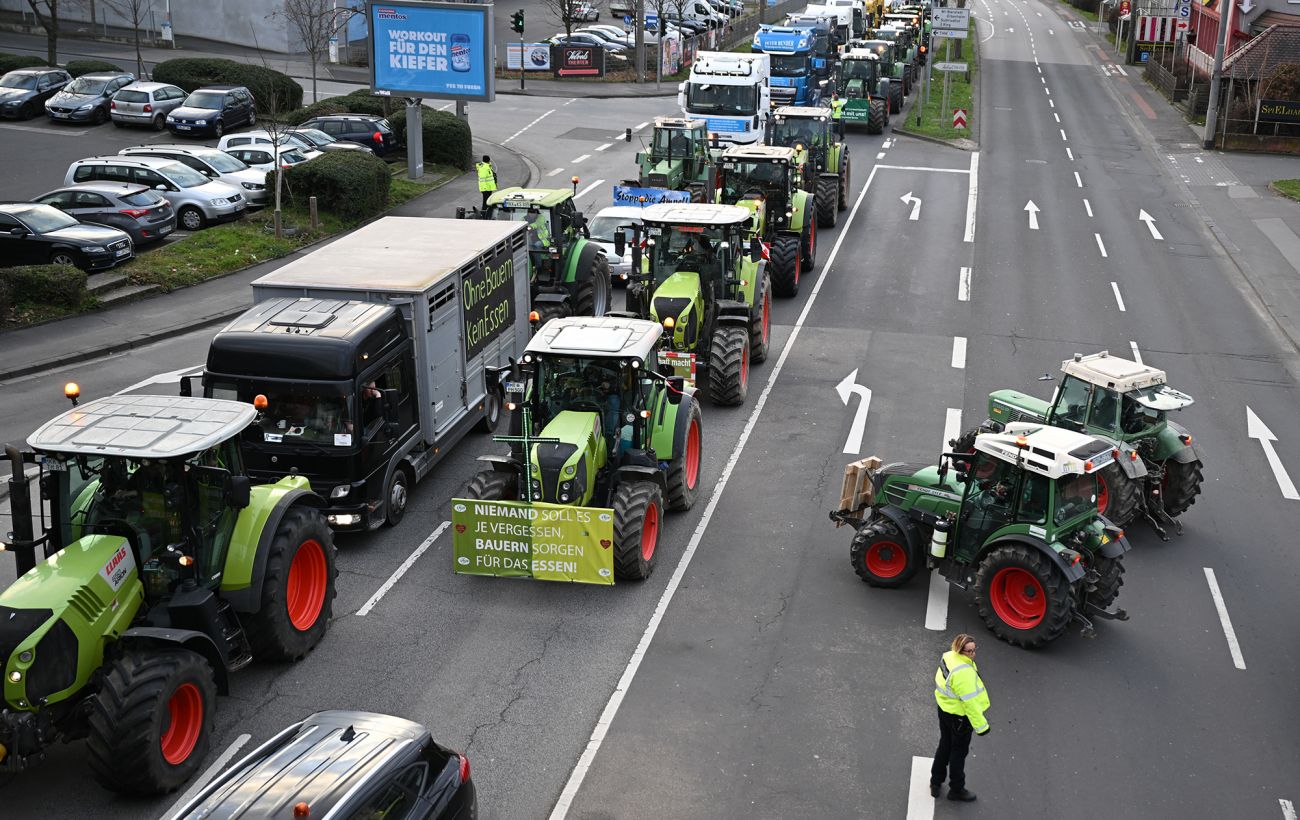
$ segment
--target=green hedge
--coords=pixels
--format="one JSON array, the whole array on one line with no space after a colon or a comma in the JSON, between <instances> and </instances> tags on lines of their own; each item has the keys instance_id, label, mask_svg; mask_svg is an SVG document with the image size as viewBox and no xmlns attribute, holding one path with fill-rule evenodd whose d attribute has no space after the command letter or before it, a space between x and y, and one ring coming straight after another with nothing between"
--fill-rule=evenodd
<instances>
[{"instance_id":1,"label":"green hedge","mask_svg":"<svg viewBox=\"0 0 1300 820\"><path fill-rule=\"evenodd\" d=\"M256 98L258 113L266 116L281 111L289 111L302 107L303 88L288 75L262 66L247 64L220 58L178 58L159 63L153 70L152 81L171 83L189 92L204 86L218 84L242 85L247 87Z\"/></svg>"},{"instance_id":2,"label":"green hedge","mask_svg":"<svg viewBox=\"0 0 1300 820\"><path fill-rule=\"evenodd\" d=\"M69 61L64 67L73 78L78 77L84 74L101 72L122 71L121 67L115 64L100 60L89 59L91 60L77 60Z\"/></svg>"},{"instance_id":3,"label":"green hedge","mask_svg":"<svg viewBox=\"0 0 1300 820\"><path fill-rule=\"evenodd\" d=\"M0 73L2 73L22 68L35 67L44 67L48 65L45 59L31 55L17 55L5 53L0 53Z\"/></svg>"},{"instance_id":4,"label":"green hedge","mask_svg":"<svg viewBox=\"0 0 1300 820\"><path fill-rule=\"evenodd\" d=\"M73 307L79 307L86 297L87 273L73 266L43 265L6 268L0 269L0 281L12 294L11 299L17 301Z\"/></svg>"},{"instance_id":5,"label":"green hedge","mask_svg":"<svg viewBox=\"0 0 1300 820\"><path fill-rule=\"evenodd\" d=\"M317 197L319 210L333 213L345 221L357 221L376 215L386 207L392 179L389 167L383 160L368 153L347 151L349 152L329 152L284 171L284 190L288 204L305 209L311 196ZM271 171L267 176L267 186L274 190L275 174Z\"/></svg>"}]
</instances>

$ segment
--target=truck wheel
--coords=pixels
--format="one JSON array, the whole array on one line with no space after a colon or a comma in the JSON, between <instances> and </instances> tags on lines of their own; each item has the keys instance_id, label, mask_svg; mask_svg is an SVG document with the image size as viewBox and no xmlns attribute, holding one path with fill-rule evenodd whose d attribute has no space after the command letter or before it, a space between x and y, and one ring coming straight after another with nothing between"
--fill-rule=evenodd
<instances>
[{"instance_id":1,"label":"truck wheel","mask_svg":"<svg viewBox=\"0 0 1300 820\"><path fill-rule=\"evenodd\" d=\"M677 511L689 510L694 504L699 493L699 483L702 451L701 444L702 419L698 401L689 399L691 405L687 420L688 428L684 437L684 446L682 452L677 453L669 465L667 477L667 504L669 509Z\"/></svg>"},{"instance_id":2,"label":"truck wheel","mask_svg":"<svg viewBox=\"0 0 1300 820\"><path fill-rule=\"evenodd\" d=\"M90 700L87 746L90 766L98 782L109 790L136 795L160 794L173 791L191 778L208 753L216 698L214 674L208 662L197 653L182 649L148 650L138 649L128 651L110 665L97 695Z\"/></svg>"},{"instance_id":3,"label":"truck wheel","mask_svg":"<svg viewBox=\"0 0 1300 820\"><path fill-rule=\"evenodd\" d=\"M880 519L859 528L855 534L850 547L850 558L855 573L864 581L873 587L894 588L904 586L917 572L921 563L918 556L912 554L905 538L894 523L888 519Z\"/></svg>"},{"instance_id":4,"label":"truck wheel","mask_svg":"<svg viewBox=\"0 0 1300 820\"><path fill-rule=\"evenodd\" d=\"M1090 594L1090 600L1103 608L1109 607L1118 597L1120 588L1123 584L1124 567L1121 558L1110 559L1099 555L1092 560L1092 568L1097 572L1099 579Z\"/></svg>"},{"instance_id":5,"label":"truck wheel","mask_svg":"<svg viewBox=\"0 0 1300 820\"><path fill-rule=\"evenodd\" d=\"M611 305L610 296L612 288L612 281L608 258L602 253L597 252L593 257L593 261L586 280L577 283L573 297L576 315L585 316L604 316L609 310Z\"/></svg>"},{"instance_id":6,"label":"truck wheel","mask_svg":"<svg viewBox=\"0 0 1300 820\"><path fill-rule=\"evenodd\" d=\"M815 219L807 218L812 215L805 215L807 226L804 231L801 252L803 269L811 273L815 269L816 259L816 238L817 224ZM811 204L814 211L816 207L816 197Z\"/></svg>"},{"instance_id":7,"label":"truck wheel","mask_svg":"<svg viewBox=\"0 0 1300 820\"><path fill-rule=\"evenodd\" d=\"M644 481L622 483L615 492L613 501L614 521L614 566L616 578L622 580L642 580L649 577L654 570L663 506L663 493L656 484Z\"/></svg>"},{"instance_id":8,"label":"truck wheel","mask_svg":"<svg viewBox=\"0 0 1300 820\"><path fill-rule=\"evenodd\" d=\"M764 273L756 293L756 302L751 311L750 346L750 357L752 365L764 362L768 356L770 347L771 307L771 280L768 274Z\"/></svg>"},{"instance_id":9,"label":"truck wheel","mask_svg":"<svg viewBox=\"0 0 1300 820\"><path fill-rule=\"evenodd\" d=\"M1098 472L1098 511L1118 527L1125 527L1138 516L1142 499L1142 480L1128 478L1117 463L1113 462Z\"/></svg>"},{"instance_id":10,"label":"truck wheel","mask_svg":"<svg viewBox=\"0 0 1300 820\"><path fill-rule=\"evenodd\" d=\"M837 222L838 210L838 203L840 199L838 178L818 178L816 185L815 200L817 226L821 228L834 228Z\"/></svg>"},{"instance_id":11,"label":"truck wheel","mask_svg":"<svg viewBox=\"0 0 1300 820\"><path fill-rule=\"evenodd\" d=\"M1197 460L1187 463L1168 461L1163 464L1165 472L1161 484L1164 509L1171 516L1176 517L1186 511L1195 501L1196 496L1200 493L1203 476L1201 460Z\"/></svg>"},{"instance_id":12,"label":"truck wheel","mask_svg":"<svg viewBox=\"0 0 1300 820\"><path fill-rule=\"evenodd\" d=\"M885 101L874 98L869 101L868 123L867 132L871 135L882 134L887 115Z\"/></svg>"},{"instance_id":13,"label":"truck wheel","mask_svg":"<svg viewBox=\"0 0 1300 820\"><path fill-rule=\"evenodd\" d=\"M514 474L494 470L480 471L472 478L467 487L465 497L470 499L481 500L517 500L519 496L517 478Z\"/></svg>"},{"instance_id":14,"label":"truck wheel","mask_svg":"<svg viewBox=\"0 0 1300 820\"><path fill-rule=\"evenodd\" d=\"M841 166L838 194L837 208L840 212L847 210L848 206L849 190L851 186L851 165L846 146Z\"/></svg>"},{"instance_id":15,"label":"truck wheel","mask_svg":"<svg viewBox=\"0 0 1300 820\"><path fill-rule=\"evenodd\" d=\"M728 325L719 328L712 337L709 354L709 368L708 391L712 402L721 405L741 405L745 400L748 390L750 336L743 327Z\"/></svg>"},{"instance_id":16,"label":"truck wheel","mask_svg":"<svg viewBox=\"0 0 1300 820\"><path fill-rule=\"evenodd\" d=\"M259 611L253 615L247 632L255 656L264 660L289 661L301 659L318 644L327 629L331 617L337 571L333 534L317 510L295 506L286 512L278 527L269 549Z\"/></svg>"},{"instance_id":17,"label":"truck wheel","mask_svg":"<svg viewBox=\"0 0 1300 820\"><path fill-rule=\"evenodd\" d=\"M386 515L385 524L393 528L402 520L409 501L409 487L412 482L411 478L400 465L393 471L393 475L390 479L386 495Z\"/></svg>"},{"instance_id":18,"label":"truck wheel","mask_svg":"<svg viewBox=\"0 0 1300 820\"><path fill-rule=\"evenodd\" d=\"M976 578L975 597L979 613L988 627L999 639L1024 648L1039 647L1057 638L1065 631L1071 616L1070 587L1060 570L1045 556L1025 546L1009 545L996 548L990 552L980 565Z\"/></svg>"},{"instance_id":19,"label":"truck wheel","mask_svg":"<svg viewBox=\"0 0 1300 820\"><path fill-rule=\"evenodd\" d=\"M801 241L799 237L787 234L777 235L771 245L769 270L775 295L779 297L790 298L798 294L801 269Z\"/></svg>"}]
</instances>

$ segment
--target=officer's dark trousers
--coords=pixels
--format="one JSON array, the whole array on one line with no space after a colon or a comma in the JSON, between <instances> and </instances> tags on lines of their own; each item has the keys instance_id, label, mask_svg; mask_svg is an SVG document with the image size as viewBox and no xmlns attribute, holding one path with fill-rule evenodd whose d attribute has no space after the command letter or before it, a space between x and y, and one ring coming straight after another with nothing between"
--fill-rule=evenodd
<instances>
[{"instance_id":1,"label":"officer's dark trousers","mask_svg":"<svg viewBox=\"0 0 1300 820\"><path fill-rule=\"evenodd\" d=\"M931 785L942 785L946 774L951 790L958 791L965 789L965 763L974 729L966 717L948 713L939 708L938 713L941 737L935 756L931 774Z\"/></svg>"},{"instance_id":2,"label":"officer's dark trousers","mask_svg":"<svg viewBox=\"0 0 1300 820\"><path fill-rule=\"evenodd\" d=\"M482 208L486 210L488 199L494 191L485 190L481 191L482 201Z\"/></svg>"}]
</instances>

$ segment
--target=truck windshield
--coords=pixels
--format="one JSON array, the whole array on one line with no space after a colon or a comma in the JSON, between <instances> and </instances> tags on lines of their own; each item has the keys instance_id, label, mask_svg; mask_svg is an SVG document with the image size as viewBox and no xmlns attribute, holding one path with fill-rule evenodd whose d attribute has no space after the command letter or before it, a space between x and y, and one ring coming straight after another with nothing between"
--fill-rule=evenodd
<instances>
[{"instance_id":1,"label":"truck windshield","mask_svg":"<svg viewBox=\"0 0 1300 820\"><path fill-rule=\"evenodd\" d=\"M771 72L773 76L788 77L799 77L808 75L809 63L809 54L778 55L773 53L770 57L771 63Z\"/></svg>"},{"instance_id":2,"label":"truck windshield","mask_svg":"<svg viewBox=\"0 0 1300 820\"><path fill-rule=\"evenodd\" d=\"M266 442L273 444L309 444L327 447L345 447L353 445L354 428L351 407L351 385L347 383L316 382L256 384L249 382L213 382L208 389L211 397L251 403L258 394L267 397L267 406L254 423L261 428Z\"/></svg>"},{"instance_id":3,"label":"truck windshield","mask_svg":"<svg viewBox=\"0 0 1300 820\"><path fill-rule=\"evenodd\" d=\"M720 275L722 257L725 252L720 245L726 238L725 229L718 227L692 226L678 226L669 228L651 228L651 234L654 244L650 249L651 264L656 282L660 282L676 271L691 271L707 276Z\"/></svg>"},{"instance_id":4,"label":"truck windshield","mask_svg":"<svg viewBox=\"0 0 1300 820\"><path fill-rule=\"evenodd\" d=\"M1097 511L1097 480L1094 474L1088 475L1070 475L1057 479L1057 501L1053 524L1060 526L1069 522L1082 514Z\"/></svg>"},{"instance_id":5,"label":"truck windshield","mask_svg":"<svg viewBox=\"0 0 1300 820\"><path fill-rule=\"evenodd\" d=\"M742 116L753 115L757 112L758 90L756 86L702 84L691 81L687 87L687 108L691 113L713 114L725 116Z\"/></svg>"}]
</instances>

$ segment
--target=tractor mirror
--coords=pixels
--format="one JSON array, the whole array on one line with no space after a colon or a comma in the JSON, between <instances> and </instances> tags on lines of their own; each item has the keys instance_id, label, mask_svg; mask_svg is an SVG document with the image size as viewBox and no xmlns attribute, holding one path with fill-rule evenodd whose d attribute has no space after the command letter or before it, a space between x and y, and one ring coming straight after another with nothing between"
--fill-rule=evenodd
<instances>
[{"instance_id":1,"label":"tractor mirror","mask_svg":"<svg viewBox=\"0 0 1300 820\"><path fill-rule=\"evenodd\" d=\"M621 227L615 230L614 237L614 245L615 255L621 259L624 255L626 251L626 234Z\"/></svg>"},{"instance_id":2,"label":"tractor mirror","mask_svg":"<svg viewBox=\"0 0 1300 820\"><path fill-rule=\"evenodd\" d=\"M761 240L757 236L753 236L750 240L749 254L751 262L758 263L762 258L762 253L763 249Z\"/></svg>"},{"instance_id":3,"label":"tractor mirror","mask_svg":"<svg viewBox=\"0 0 1300 820\"><path fill-rule=\"evenodd\" d=\"M466 208L462 206L455 208L455 219L466 219Z\"/></svg>"},{"instance_id":4,"label":"tractor mirror","mask_svg":"<svg viewBox=\"0 0 1300 820\"><path fill-rule=\"evenodd\" d=\"M247 476L233 475L228 478L226 489L226 501L229 506L235 509L243 509L249 506L251 502L251 479Z\"/></svg>"},{"instance_id":5,"label":"tractor mirror","mask_svg":"<svg viewBox=\"0 0 1300 820\"><path fill-rule=\"evenodd\" d=\"M683 376L670 376L665 379L669 389L667 395L669 403L675 405L680 404L684 395L685 379Z\"/></svg>"},{"instance_id":6,"label":"tractor mirror","mask_svg":"<svg viewBox=\"0 0 1300 820\"><path fill-rule=\"evenodd\" d=\"M178 390L181 397L189 397L193 396L192 376L182 376L179 380Z\"/></svg>"}]
</instances>

